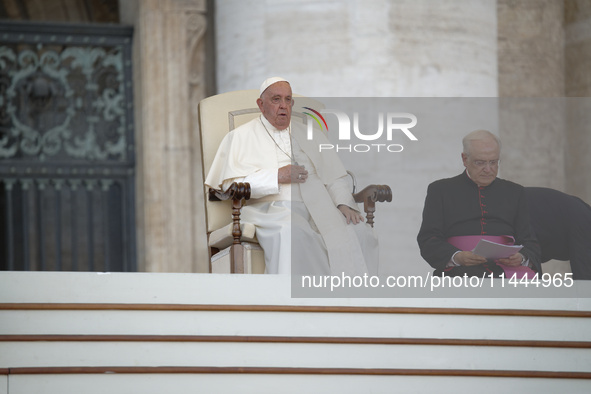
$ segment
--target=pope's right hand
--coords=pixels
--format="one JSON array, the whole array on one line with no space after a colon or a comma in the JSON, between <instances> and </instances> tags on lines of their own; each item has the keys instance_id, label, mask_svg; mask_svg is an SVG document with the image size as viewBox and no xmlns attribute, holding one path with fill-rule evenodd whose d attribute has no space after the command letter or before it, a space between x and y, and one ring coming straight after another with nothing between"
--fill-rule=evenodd
<instances>
[{"instance_id":1,"label":"pope's right hand","mask_svg":"<svg viewBox=\"0 0 591 394\"><path fill-rule=\"evenodd\" d=\"M304 166L294 165L288 165L283 167L279 168L278 173L278 182L283 184L292 183L304 183L308 177L308 173Z\"/></svg>"}]
</instances>

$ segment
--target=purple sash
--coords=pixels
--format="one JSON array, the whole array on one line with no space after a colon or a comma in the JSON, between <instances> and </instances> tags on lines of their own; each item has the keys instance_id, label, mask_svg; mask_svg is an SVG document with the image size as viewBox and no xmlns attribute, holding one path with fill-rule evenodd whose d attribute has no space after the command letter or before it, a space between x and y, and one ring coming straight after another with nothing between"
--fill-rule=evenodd
<instances>
[{"instance_id":1,"label":"purple sash","mask_svg":"<svg viewBox=\"0 0 591 394\"><path fill-rule=\"evenodd\" d=\"M448 238L447 242L460 249L463 251L472 251L476 246L481 239L505 245L514 245L515 238L511 236L500 235L502 236L478 235L468 235L464 236L456 236Z\"/></svg>"},{"instance_id":2,"label":"purple sash","mask_svg":"<svg viewBox=\"0 0 591 394\"><path fill-rule=\"evenodd\" d=\"M459 249L463 251L472 251L481 239L484 239L493 242L505 245L514 245L515 241L514 237L503 235L499 236L481 235L468 235L466 236L456 236L448 238L447 242ZM497 264L505 271L505 278L512 278L515 274L517 279L526 278L533 279L537 273L527 266L522 266L512 267L501 264Z\"/></svg>"}]
</instances>

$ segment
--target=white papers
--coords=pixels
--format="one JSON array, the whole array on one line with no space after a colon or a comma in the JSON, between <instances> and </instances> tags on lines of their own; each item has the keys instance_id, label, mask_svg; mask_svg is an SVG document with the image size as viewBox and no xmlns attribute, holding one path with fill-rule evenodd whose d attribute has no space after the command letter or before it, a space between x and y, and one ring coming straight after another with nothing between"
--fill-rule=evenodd
<instances>
[{"instance_id":1,"label":"white papers","mask_svg":"<svg viewBox=\"0 0 591 394\"><path fill-rule=\"evenodd\" d=\"M523 247L523 245L505 245L493 242L483 239L482 238L473 250L473 254L474 253L485 258L493 260L502 258L506 258L520 251Z\"/></svg>"}]
</instances>

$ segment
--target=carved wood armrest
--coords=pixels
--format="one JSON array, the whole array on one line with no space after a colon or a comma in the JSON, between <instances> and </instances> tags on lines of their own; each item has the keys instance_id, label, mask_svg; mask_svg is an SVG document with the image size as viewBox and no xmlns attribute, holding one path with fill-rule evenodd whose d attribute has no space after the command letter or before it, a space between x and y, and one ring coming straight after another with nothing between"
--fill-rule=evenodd
<instances>
[{"instance_id":1,"label":"carved wood armrest","mask_svg":"<svg viewBox=\"0 0 591 394\"><path fill-rule=\"evenodd\" d=\"M232 234L233 240L230 257L231 261L231 273L244 273L244 262L242 256L242 246L240 242L242 234L240 227L240 211L244 201L250 199L251 189L249 183L243 183L233 182L225 192L220 190L213 189L209 188L209 201L219 201L232 200Z\"/></svg>"},{"instance_id":2,"label":"carved wood armrest","mask_svg":"<svg viewBox=\"0 0 591 394\"><path fill-rule=\"evenodd\" d=\"M390 187L386 185L369 185L358 193L354 193L353 196L354 200L359 203L363 202L366 215L367 222L372 228L374 223L375 203L378 202L392 202L392 192Z\"/></svg>"},{"instance_id":3,"label":"carved wood armrest","mask_svg":"<svg viewBox=\"0 0 591 394\"><path fill-rule=\"evenodd\" d=\"M242 199L246 200L250 199L251 189L249 183L241 183L235 182L230 185L227 191L223 191L210 188L209 191L209 201L223 201L231 199L241 201Z\"/></svg>"}]
</instances>

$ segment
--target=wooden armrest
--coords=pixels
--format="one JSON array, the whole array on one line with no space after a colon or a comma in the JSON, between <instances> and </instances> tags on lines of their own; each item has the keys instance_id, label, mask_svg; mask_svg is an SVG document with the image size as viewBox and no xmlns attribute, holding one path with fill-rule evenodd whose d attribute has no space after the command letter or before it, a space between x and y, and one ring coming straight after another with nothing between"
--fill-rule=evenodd
<instances>
[{"instance_id":1,"label":"wooden armrest","mask_svg":"<svg viewBox=\"0 0 591 394\"><path fill-rule=\"evenodd\" d=\"M237 200L250 200L251 188L249 183L243 183L233 182L230 186L225 192L223 191L210 188L208 197L209 201L214 201Z\"/></svg>"},{"instance_id":2,"label":"wooden armrest","mask_svg":"<svg viewBox=\"0 0 591 394\"><path fill-rule=\"evenodd\" d=\"M392 192L390 187L386 185L370 185L357 193L353 194L354 200L359 203L363 202L366 215L367 223L373 227L374 222L375 202L392 202Z\"/></svg>"},{"instance_id":3,"label":"wooden armrest","mask_svg":"<svg viewBox=\"0 0 591 394\"><path fill-rule=\"evenodd\" d=\"M209 188L209 201L219 201L232 200L232 231L233 241L230 254L231 264L231 273L244 273L243 248L240 241L242 234L240 227L240 211L244 200L250 199L251 189L249 183L241 183L233 182L225 192Z\"/></svg>"}]
</instances>

